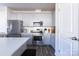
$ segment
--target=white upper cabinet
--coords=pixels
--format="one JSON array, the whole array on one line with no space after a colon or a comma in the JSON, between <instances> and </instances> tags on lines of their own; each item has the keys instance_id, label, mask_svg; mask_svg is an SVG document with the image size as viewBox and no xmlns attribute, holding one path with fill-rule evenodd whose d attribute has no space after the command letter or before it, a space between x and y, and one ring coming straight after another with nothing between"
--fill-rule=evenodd
<instances>
[{"instance_id":1,"label":"white upper cabinet","mask_svg":"<svg viewBox=\"0 0 79 59\"><path fill-rule=\"evenodd\" d=\"M19 13L16 13L15 17L17 18L15 19L22 20L23 19L23 15Z\"/></svg>"},{"instance_id":2,"label":"white upper cabinet","mask_svg":"<svg viewBox=\"0 0 79 59\"><path fill-rule=\"evenodd\" d=\"M17 19L17 14L13 13L10 13L9 16L8 20L13 20Z\"/></svg>"},{"instance_id":3,"label":"white upper cabinet","mask_svg":"<svg viewBox=\"0 0 79 59\"><path fill-rule=\"evenodd\" d=\"M25 27L26 26L33 26L33 20L35 20L36 19L34 14L28 14L24 13L26 14L22 14L22 19Z\"/></svg>"},{"instance_id":4,"label":"white upper cabinet","mask_svg":"<svg viewBox=\"0 0 79 59\"><path fill-rule=\"evenodd\" d=\"M33 26L33 22L38 22L43 21L43 26L52 26L52 13L48 14L36 14L38 13L28 14L27 13L22 15L22 20L24 21L24 25L27 26ZM53 19L53 23L54 21L56 19ZM53 25L54 27L54 24Z\"/></svg>"},{"instance_id":5,"label":"white upper cabinet","mask_svg":"<svg viewBox=\"0 0 79 59\"><path fill-rule=\"evenodd\" d=\"M10 13L9 16L9 18L7 19L12 20L22 20L22 14L14 13Z\"/></svg>"},{"instance_id":6,"label":"white upper cabinet","mask_svg":"<svg viewBox=\"0 0 79 59\"><path fill-rule=\"evenodd\" d=\"M17 12L13 12L8 15L11 16L7 19L10 19L15 20L15 19L19 20L23 20L24 24L24 26L33 26L33 22L38 22L43 21L43 26L55 26L55 15L54 11L49 13L44 12L46 13L26 13L26 10L25 13Z\"/></svg>"}]
</instances>

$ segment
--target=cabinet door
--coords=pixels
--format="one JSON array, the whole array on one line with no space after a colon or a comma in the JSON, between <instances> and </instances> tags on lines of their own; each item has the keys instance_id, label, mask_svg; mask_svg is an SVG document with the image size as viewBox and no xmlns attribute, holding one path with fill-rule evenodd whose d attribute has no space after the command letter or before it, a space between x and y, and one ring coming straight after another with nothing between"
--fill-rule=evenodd
<instances>
[{"instance_id":1,"label":"cabinet door","mask_svg":"<svg viewBox=\"0 0 79 59\"><path fill-rule=\"evenodd\" d=\"M51 34L50 39L50 44L55 50L55 34Z\"/></svg>"},{"instance_id":2,"label":"cabinet door","mask_svg":"<svg viewBox=\"0 0 79 59\"><path fill-rule=\"evenodd\" d=\"M44 34L43 37L43 43L47 45L50 45L50 34L46 33L48 34Z\"/></svg>"},{"instance_id":3,"label":"cabinet door","mask_svg":"<svg viewBox=\"0 0 79 59\"><path fill-rule=\"evenodd\" d=\"M22 18L23 16L21 15L24 15L20 13L16 13L16 19L19 20L24 20Z\"/></svg>"},{"instance_id":4,"label":"cabinet door","mask_svg":"<svg viewBox=\"0 0 79 59\"><path fill-rule=\"evenodd\" d=\"M16 13L12 13L12 15L11 13L9 19L12 20L16 20L17 18L17 14Z\"/></svg>"}]
</instances>

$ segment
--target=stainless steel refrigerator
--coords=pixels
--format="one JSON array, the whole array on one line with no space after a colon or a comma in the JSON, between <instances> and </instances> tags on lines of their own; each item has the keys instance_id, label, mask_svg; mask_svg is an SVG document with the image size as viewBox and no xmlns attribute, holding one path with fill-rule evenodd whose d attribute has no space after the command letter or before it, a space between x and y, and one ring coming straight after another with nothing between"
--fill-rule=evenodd
<instances>
[{"instance_id":1,"label":"stainless steel refrigerator","mask_svg":"<svg viewBox=\"0 0 79 59\"><path fill-rule=\"evenodd\" d=\"M8 22L7 34L8 32L7 37L21 37L21 32L23 32L23 21L19 20L8 20L7 24Z\"/></svg>"}]
</instances>

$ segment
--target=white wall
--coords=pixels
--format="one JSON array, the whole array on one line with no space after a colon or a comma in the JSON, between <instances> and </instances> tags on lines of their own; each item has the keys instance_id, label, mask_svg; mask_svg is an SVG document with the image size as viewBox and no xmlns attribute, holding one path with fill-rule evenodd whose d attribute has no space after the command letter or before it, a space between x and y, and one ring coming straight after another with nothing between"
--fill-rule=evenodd
<instances>
[{"instance_id":1,"label":"white wall","mask_svg":"<svg viewBox=\"0 0 79 59\"><path fill-rule=\"evenodd\" d=\"M11 18L12 18L12 12L13 10L7 7L7 20Z\"/></svg>"},{"instance_id":2,"label":"white wall","mask_svg":"<svg viewBox=\"0 0 79 59\"><path fill-rule=\"evenodd\" d=\"M40 13L37 13L33 11L18 11L10 10L10 11L9 15L8 20L23 20L23 25L26 26L33 26L33 22L36 22L43 21L43 26L55 26L55 11L51 12L52 11L44 11ZM45 28L50 28L48 27L42 27L44 28L40 27L32 27L34 28L29 27L25 27L25 30L26 28L25 32L27 29L28 34L30 31L31 30L36 30L38 28L39 29L40 28L44 29Z\"/></svg>"},{"instance_id":3,"label":"white wall","mask_svg":"<svg viewBox=\"0 0 79 59\"><path fill-rule=\"evenodd\" d=\"M3 6L0 6L0 33L7 33L7 7Z\"/></svg>"},{"instance_id":4,"label":"white wall","mask_svg":"<svg viewBox=\"0 0 79 59\"><path fill-rule=\"evenodd\" d=\"M55 26L55 12L54 11L50 13L45 13L47 12L43 13L34 13L36 12L30 13L26 13L18 12L14 12L11 14L9 19L17 19L25 21L24 22L24 24L22 25L27 26L33 26L33 22L36 22L43 21L43 26ZM26 11L25 10L25 12L26 12Z\"/></svg>"},{"instance_id":5,"label":"white wall","mask_svg":"<svg viewBox=\"0 0 79 59\"><path fill-rule=\"evenodd\" d=\"M43 21L43 26L51 26L52 24L52 15L50 14L24 14L23 17L24 25L27 26L33 26L33 22L36 22Z\"/></svg>"}]
</instances>

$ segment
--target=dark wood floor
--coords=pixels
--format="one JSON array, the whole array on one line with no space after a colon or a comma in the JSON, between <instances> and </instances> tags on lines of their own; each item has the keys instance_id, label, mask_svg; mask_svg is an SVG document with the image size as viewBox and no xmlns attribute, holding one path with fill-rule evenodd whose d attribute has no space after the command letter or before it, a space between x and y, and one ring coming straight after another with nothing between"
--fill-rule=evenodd
<instances>
[{"instance_id":1,"label":"dark wood floor","mask_svg":"<svg viewBox=\"0 0 79 59\"><path fill-rule=\"evenodd\" d=\"M56 56L54 55L55 51L54 48L53 48L49 45L38 45L28 44L27 47L27 49L36 49L36 56Z\"/></svg>"}]
</instances>

